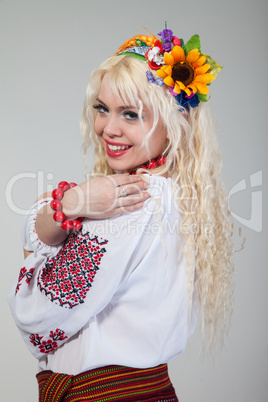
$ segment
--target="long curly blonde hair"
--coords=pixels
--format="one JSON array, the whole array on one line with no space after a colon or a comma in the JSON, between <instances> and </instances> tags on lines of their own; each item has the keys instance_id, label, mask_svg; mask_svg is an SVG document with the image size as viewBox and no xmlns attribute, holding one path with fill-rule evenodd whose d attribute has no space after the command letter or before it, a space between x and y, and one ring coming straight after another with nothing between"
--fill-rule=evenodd
<instances>
[{"instance_id":1,"label":"long curly blonde hair","mask_svg":"<svg viewBox=\"0 0 268 402\"><path fill-rule=\"evenodd\" d=\"M113 56L104 62L92 75L87 90L81 122L81 131L84 138L84 160L90 144L95 143L95 164L92 172L105 175L114 173L107 163L106 155L95 133L94 128L95 111L92 107L96 102L104 74L109 73L110 85L115 94L123 101L136 106L141 110L144 104L152 109L154 114L154 125L151 131L144 137L144 146L147 146L149 137L152 133L157 122L161 118L167 130L169 142L166 152L166 165L149 172L160 175L168 175L174 179L174 193L182 219L180 229L186 241L184 251L188 264L188 275L189 287L194 279L194 288L199 300L203 338L210 351L218 340L222 343L229 324L232 308L233 284L233 268L232 255L234 250L232 238L233 226L229 219L230 213L227 202L227 192L221 178L221 169L222 159L210 110L207 104L203 103L189 111L180 109L174 97L165 86L162 87L149 83L146 77L146 71L150 71L147 63L130 56ZM191 267L195 263L194 278Z\"/></svg>"}]
</instances>

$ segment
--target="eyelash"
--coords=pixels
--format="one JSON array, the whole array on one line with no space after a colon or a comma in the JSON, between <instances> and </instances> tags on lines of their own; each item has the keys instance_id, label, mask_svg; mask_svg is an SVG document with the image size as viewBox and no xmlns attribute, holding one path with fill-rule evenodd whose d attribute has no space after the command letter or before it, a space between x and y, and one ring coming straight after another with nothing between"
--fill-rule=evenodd
<instances>
[{"instance_id":1,"label":"eyelash","mask_svg":"<svg viewBox=\"0 0 268 402\"><path fill-rule=\"evenodd\" d=\"M130 111L124 111L123 114L124 118L125 116L127 120L133 120L133 121L138 119L139 117L137 113ZM104 106L100 104L96 105L93 105L93 108L97 110L101 114L109 112L109 110Z\"/></svg>"},{"instance_id":2,"label":"eyelash","mask_svg":"<svg viewBox=\"0 0 268 402\"><path fill-rule=\"evenodd\" d=\"M131 120L137 120L139 117L137 113L130 111L126 111L122 114L125 116L129 115L127 116L130 116L126 119Z\"/></svg>"},{"instance_id":3,"label":"eyelash","mask_svg":"<svg viewBox=\"0 0 268 402\"><path fill-rule=\"evenodd\" d=\"M93 108L97 110L101 113L108 112L108 109L102 105L100 104L96 105L93 105Z\"/></svg>"}]
</instances>

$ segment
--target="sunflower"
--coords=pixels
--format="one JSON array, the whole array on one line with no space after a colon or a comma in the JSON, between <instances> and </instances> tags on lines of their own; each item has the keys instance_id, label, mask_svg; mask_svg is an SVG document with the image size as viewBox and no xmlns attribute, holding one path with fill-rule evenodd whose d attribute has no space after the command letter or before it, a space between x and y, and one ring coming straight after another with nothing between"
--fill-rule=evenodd
<instances>
[{"instance_id":1,"label":"sunflower","mask_svg":"<svg viewBox=\"0 0 268 402\"><path fill-rule=\"evenodd\" d=\"M215 79L214 75L208 72L211 68L210 64L206 63L206 56L202 55L198 49L191 49L186 57L182 47L178 46L174 46L170 53L166 52L163 60L165 64L159 69L156 72L159 77L163 79L165 84L171 87L175 94L180 94L182 90L189 96L193 93L199 93L204 95L208 94L209 90L207 86L209 84Z\"/></svg>"}]
</instances>

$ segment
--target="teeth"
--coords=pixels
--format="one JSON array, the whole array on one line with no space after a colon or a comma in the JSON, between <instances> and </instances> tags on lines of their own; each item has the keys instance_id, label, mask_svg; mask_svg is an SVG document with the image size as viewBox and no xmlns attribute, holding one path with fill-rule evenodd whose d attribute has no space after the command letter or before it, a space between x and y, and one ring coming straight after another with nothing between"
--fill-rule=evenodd
<instances>
[{"instance_id":1,"label":"teeth","mask_svg":"<svg viewBox=\"0 0 268 402\"><path fill-rule=\"evenodd\" d=\"M125 146L118 146L107 144L110 151L116 152L128 149L129 148L131 147L127 145Z\"/></svg>"}]
</instances>

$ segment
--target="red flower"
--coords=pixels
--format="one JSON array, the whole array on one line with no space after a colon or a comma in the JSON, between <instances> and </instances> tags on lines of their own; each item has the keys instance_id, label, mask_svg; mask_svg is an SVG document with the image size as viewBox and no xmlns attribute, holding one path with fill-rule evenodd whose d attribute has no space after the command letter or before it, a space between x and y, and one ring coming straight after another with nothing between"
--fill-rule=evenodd
<instances>
[{"instance_id":1,"label":"red flower","mask_svg":"<svg viewBox=\"0 0 268 402\"><path fill-rule=\"evenodd\" d=\"M52 282L56 281L57 277L57 276L55 272L51 272L50 274L46 279L46 283L48 283L48 284Z\"/></svg>"},{"instance_id":2,"label":"red flower","mask_svg":"<svg viewBox=\"0 0 268 402\"><path fill-rule=\"evenodd\" d=\"M92 283L93 282L96 271L92 271L94 272L89 272L86 274L87 280L91 282Z\"/></svg>"},{"instance_id":3,"label":"red flower","mask_svg":"<svg viewBox=\"0 0 268 402\"><path fill-rule=\"evenodd\" d=\"M69 267L71 275L81 274L81 270L79 264L75 262L75 263L70 264ZM82 261L81 262L82 264Z\"/></svg>"},{"instance_id":4,"label":"red flower","mask_svg":"<svg viewBox=\"0 0 268 402\"><path fill-rule=\"evenodd\" d=\"M84 257L87 253L87 249L84 244L81 244L78 248L78 253L79 257Z\"/></svg>"},{"instance_id":5,"label":"red flower","mask_svg":"<svg viewBox=\"0 0 268 402\"><path fill-rule=\"evenodd\" d=\"M77 276L77 277L73 279L74 286L77 288L83 288L81 287L86 286L86 282L83 276Z\"/></svg>"},{"instance_id":6,"label":"red flower","mask_svg":"<svg viewBox=\"0 0 268 402\"><path fill-rule=\"evenodd\" d=\"M172 42L174 46L181 46L182 45L180 39L175 36L172 37Z\"/></svg>"},{"instance_id":7,"label":"red flower","mask_svg":"<svg viewBox=\"0 0 268 402\"><path fill-rule=\"evenodd\" d=\"M145 54L145 58L148 60L148 64L151 69L153 70L157 70L161 67L158 65L154 62L149 60L148 57L148 55L149 51L153 48L150 48Z\"/></svg>"},{"instance_id":8,"label":"red flower","mask_svg":"<svg viewBox=\"0 0 268 402\"><path fill-rule=\"evenodd\" d=\"M160 40L156 40L154 43L154 47L156 47L160 48L159 54L160 53L164 53L163 50L162 42Z\"/></svg>"},{"instance_id":9,"label":"red flower","mask_svg":"<svg viewBox=\"0 0 268 402\"><path fill-rule=\"evenodd\" d=\"M67 268L63 267L61 267L58 272L58 277L60 280L67 279L68 277L68 272ZM54 279L52 279L52 281L56 280L56 278Z\"/></svg>"},{"instance_id":10,"label":"red flower","mask_svg":"<svg viewBox=\"0 0 268 402\"><path fill-rule=\"evenodd\" d=\"M148 64L151 69L154 70L158 70L161 66L155 63L154 61L150 60L149 60L148 56L149 52L154 48L150 48L145 54L145 58L148 60Z\"/></svg>"},{"instance_id":11,"label":"red flower","mask_svg":"<svg viewBox=\"0 0 268 402\"><path fill-rule=\"evenodd\" d=\"M100 261L103 256L103 253L95 253L97 254L93 255L94 262L98 265L100 264Z\"/></svg>"},{"instance_id":12,"label":"red flower","mask_svg":"<svg viewBox=\"0 0 268 402\"><path fill-rule=\"evenodd\" d=\"M53 341L50 339L46 341L43 341L41 345L39 347L41 353L45 353L45 354L49 353L55 349L58 345L56 341Z\"/></svg>"},{"instance_id":13,"label":"red flower","mask_svg":"<svg viewBox=\"0 0 268 402\"><path fill-rule=\"evenodd\" d=\"M93 263L90 258L84 258L81 262L82 268L86 270L93 268Z\"/></svg>"},{"instance_id":14,"label":"red flower","mask_svg":"<svg viewBox=\"0 0 268 402\"><path fill-rule=\"evenodd\" d=\"M72 291L72 285L70 281L71 280L66 280L62 283L60 283L60 287L63 292L67 293Z\"/></svg>"},{"instance_id":15,"label":"red flower","mask_svg":"<svg viewBox=\"0 0 268 402\"><path fill-rule=\"evenodd\" d=\"M65 335L65 332L57 328L55 331L50 331L50 335L49 335L54 341L59 340L63 340L68 338L68 337L63 335Z\"/></svg>"},{"instance_id":16,"label":"red flower","mask_svg":"<svg viewBox=\"0 0 268 402\"><path fill-rule=\"evenodd\" d=\"M95 245L91 244L90 243L89 248L91 252L95 252L101 249L100 248L98 245L93 246Z\"/></svg>"},{"instance_id":17,"label":"red flower","mask_svg":"<svg viewBox=\"0 0 268 402\"><path fill-rule=\"evenodd\" d=\"M72 251L67 252L67 259L68 261L72 261L76 260L76 255L74 250L70 250Z\"/></svg>"}]
</instances>

